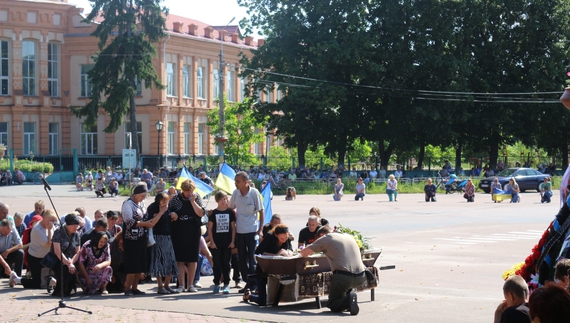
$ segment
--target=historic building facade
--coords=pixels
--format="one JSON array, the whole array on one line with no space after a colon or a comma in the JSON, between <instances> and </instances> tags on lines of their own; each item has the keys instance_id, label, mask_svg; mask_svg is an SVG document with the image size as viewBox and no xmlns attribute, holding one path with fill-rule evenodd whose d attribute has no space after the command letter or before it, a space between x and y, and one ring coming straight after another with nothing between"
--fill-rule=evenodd
<instances>
[{"instance_id":1,"label":"historic building facade","mask_svg":"<svg viewBox=\"0 0 570 323\"><path fill-rule=\"evenodd\" d=\"M79 155L120 155L123 148L127 148L126 123L115 133L109 134L103 132L110 118L101 110L96 127L87 127L71 113L70 106L81 106L87 104L90 85L86 73L93 65L92 55L96 53L98 39L90 35L96 23L83 23L82 9L64 2L50 1L0 0L0 142L13 149L16 156L41 155L56 155L75 148ZM154 60L155 68L167 89L160 91L141 86L136 98L137 108L138 136L142 143L141 155L184 156L212 155L217 153L213 135L206 126L207 112L215 107L219 89L219 53L222 45L226 64L224 91L230 102L242 101L244 82L238 77L239 55L261 44L263 40L254 41L251 37L240 38L238 26L217 27L184 17L169 15L167 19L168 36L156 45L158 54ZM252 147L252 152L264 154L266 142ZM159 134L154 125L160 120L165 125ZM275 99L275 94L263 94L262 100Z\"/></svg>"}]
</instances>

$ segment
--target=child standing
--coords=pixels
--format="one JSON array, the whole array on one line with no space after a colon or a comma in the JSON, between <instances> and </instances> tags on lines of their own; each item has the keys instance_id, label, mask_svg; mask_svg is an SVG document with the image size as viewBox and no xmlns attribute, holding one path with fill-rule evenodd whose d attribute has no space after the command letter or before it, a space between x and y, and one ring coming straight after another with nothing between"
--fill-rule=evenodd
<instances>
[{"instance_id":1,"label":"child standing","mask_svg":"<svg viewBox=\"0 0 570 323\"><path fill-rule=\"evenodd\" d=\"M218 204L217 208L213 210L209 216L208 229L208 234L211 240L210 245L213 260L214 282L214 293L219 293L220 289L219 283L222 275L224 283L222 290L224 294L229 294L230 290L229 284L230 282L230 267L231 251L234 247L235 235L236 234L235 227L236 218L235 213L232 209L228 208L228 198L226 193L221 191L215 194L215 200Z\"/></svg>"}]
</instances>

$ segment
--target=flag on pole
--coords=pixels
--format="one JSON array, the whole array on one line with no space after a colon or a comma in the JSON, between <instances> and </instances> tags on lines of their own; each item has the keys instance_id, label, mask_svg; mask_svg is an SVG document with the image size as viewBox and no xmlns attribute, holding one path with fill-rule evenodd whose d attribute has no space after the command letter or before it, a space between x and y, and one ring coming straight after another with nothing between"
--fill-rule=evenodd
<instances>
[{"instance_id":1,"label":"flag on pole","mask_svg":"<svg viewBox=\"0 0 570 323\"><path fill-rule=\"evenodd\" d=\"M271 220L272 215L271 196L271 182L268 181L266 186L262 189L261 194L262 201L264 208L264 225L270 222Z\"/></svg>"},{"instance_id":2,"label":"flag on pole","mask_svg":"<svg viewBox=\"0 0 570 323\"><path fill-rule=\"evenodd\" d=\"M177 190L180 190L182 182L186 179L191 179L194 183L196 187L195 192L202 198L212 193L213 192L213 188L212 188L208 185L193 175L187 170L186 166L184 166L181 171L178 180L176 187Z\"/></svg>"},{"instance_id":3,"label":"flag on pole","mask_svg":"<svg viewBox=\"0 0 570 323\"><path fill-rule=\"evenodd\" d=\"M228 194L232 194L235 189L236 189L235 184L235 180L236 172L228 165L224 162L221 167L219 174L216 180L215 185L217 187Z\"/></svg>"}]
</instances>

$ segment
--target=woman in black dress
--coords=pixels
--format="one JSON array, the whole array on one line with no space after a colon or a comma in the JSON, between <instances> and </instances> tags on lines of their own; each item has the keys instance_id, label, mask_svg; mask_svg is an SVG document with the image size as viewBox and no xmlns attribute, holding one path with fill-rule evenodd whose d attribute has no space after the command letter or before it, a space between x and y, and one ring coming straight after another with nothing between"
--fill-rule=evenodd
<instances>
[{"instance_id":1,"label":"woman in black dress","mask_svg":"<svg viewBox=\"0 0 570 323\"><path fill-rule=\"evenodd\" d=\"M65 216L65 224L61 227L55 230L53 234L51 251L54 252L60 261L56 265L54 269L55 277L57 284L52 295L59 297L61 294L61 285L63 285L63 290L64 296L69 296L72 290L75 290L77 282L76 277L77 270L75 264L79 258L80 242L80 236L78 230L80 222L79 217L74 213L70 213ZM63 281L60 281L63 273Z\"/></svg>"},{"instance_id":2,"label":"woman in black dress","mask_svg":"<svg viewBox=\"0 0 570 323\"><path fill-rule=\"evenodd\" d=\"M147 187L146 183L140 183L134 188L133 193L129 199L122 204L122 214L124 226L123 237L124 259L124 268L126 273L125 292L125 296L130 296L146 293L137 289L140 273L147 272L147 244L148 238L145 228L151 228L155 225L151 220L147 220L148 216L144 201L147 195Z\"/></svg>"},{"instance_id":3,"label":"woman in black dress","mask_svg":"<svg viewBox=\"0 0 570 323\"><path fill-rule=\"evenodd\" d=\"M178 279L179 285L178 292L184 291L185 279L188 286L187 292L198 292L193 284L197 263L199 251L201 232L200 228L201 224L201 218L206 213L201 199L194 191L196 187L192 180L186 179L181 185L181 193L173 197L169 204L169 213L173 221L171 234L174 251L178 267Z\"/></svg>"}]
</instances>

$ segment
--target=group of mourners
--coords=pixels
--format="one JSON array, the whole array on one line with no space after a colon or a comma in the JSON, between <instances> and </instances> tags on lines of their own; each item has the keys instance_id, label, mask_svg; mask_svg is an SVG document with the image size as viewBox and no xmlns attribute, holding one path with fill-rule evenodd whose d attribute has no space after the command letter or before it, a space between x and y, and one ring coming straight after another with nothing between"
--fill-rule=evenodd
<instances>
[{"instance_id":1,"label":"group of mourners","mask_svg":"<svg viewBox=\"0 0 570 323\"><path fill-rule=\"evenodd\" d=\"M260 268L256 266L255 254L282 256L293 256L292 242L295 238L277 213L264 227L264 212L259 191L249 185L247 172L239 172L235 178L236 189L230 197L220 190L214 196L217 207L207 212L192 180L186 179L181 184L181 190L174 193L159 192L148 207L144 204L148 193L148 185L143 182L134 187L132 194L123 204L120 211L96 211L94 221L89 218L82 206L63 216L60 223L54 210L46 209L44 203L38 200L33 211L26 215L17 213L11 218L8 205L0 203L0 261L11 287L21 284L25 288L48 288L54 296L72 295L80 286L86 294L121 292L128 296L146 294L138 288L138 283L151 276L156 277L158 294L195 292L200 288L198 263L201 254L213 265L213 293L229 293L232 278L244 300L266 305L266 275L260 275ZM355 316L358 312L357 297L353 289L361 285L365 278L365 269L358 246L351 236L333 231L326 220L321 218L319 208L312 208L306 227L301 230L297 239L301 257L306 257L315 252L323 252L328 258L334 273L328 305L332 311L348 311ZM27 268L26 276L22 274L24 260ZM240 276L247 285L241 285Z\"/></svg>"}]
</instances>

